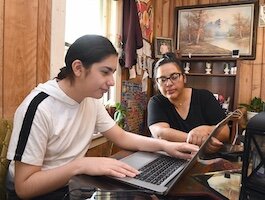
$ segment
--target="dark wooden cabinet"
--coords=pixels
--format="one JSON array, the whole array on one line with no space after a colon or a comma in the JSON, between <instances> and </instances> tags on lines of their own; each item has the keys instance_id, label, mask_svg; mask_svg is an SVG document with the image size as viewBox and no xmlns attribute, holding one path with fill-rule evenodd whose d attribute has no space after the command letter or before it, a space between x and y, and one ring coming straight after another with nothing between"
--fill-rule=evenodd
<instances>
[{"instance_id":1,"label":"dark wooden cabinet","mask_svg":"<svg viewBox=\"0 0 265 200\"><path fill-rule=\"evenodd\" d=\"M231 111L237 108L238 91L239 71L240 66L239 65L240 63L238 59L232 58L227 58L219 57L221 58L210 57L202 58L204 57L185 58L179 58L182 62L185 69L186 63L189 63L189 68L190 68L188 73L186 73L187 78L187 82L186 86L201 89L206 89L210 91L215 94L222 95L226 101L230 96L229 106L228 110ZM211 67L211 71L208 75L206 72L206 63L209 63ZM226 66L228 66L229 72L226 74L224 70Z\"/></svg>"}]
</instances>

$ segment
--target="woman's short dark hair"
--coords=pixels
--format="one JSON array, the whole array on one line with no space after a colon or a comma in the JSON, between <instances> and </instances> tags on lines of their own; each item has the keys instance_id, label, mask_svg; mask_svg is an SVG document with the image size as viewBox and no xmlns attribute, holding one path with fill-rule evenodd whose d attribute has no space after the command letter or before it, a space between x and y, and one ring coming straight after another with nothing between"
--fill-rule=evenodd
<instances>
[{"instance_id":1,"label":"woman's short dark hair","mask_svg":"<svg viewBox=\"0 0 265 200\"><path fill-rule=\"evenodd\" d=\"M184 70L182 64L182 62L178 59L177 58L175 54L176 53L168 52L164 54L163 54L162 58L157 61L154 68L154 78L158 78L156 77L157 75L157 70L160 66L168 63L173 63L180 71L181 69L181 73L184 74Z\"/></svg>"},{"instance_id":2,"label":"woman's short dark hair","mask_svg":"<svg viewBox=\"0 0 265 200\"><path fill-rule=\"evenodd\" d=\"M115 48L111 42L106 38L102 36L98 35L84 35L76 40L69 48L66 54L65 59L65 67L61 68L59 73L56 78L60 79L61 80L67 77L68 79L69 77L72 82L74 79L74 75L72 69L72 65L73 61L78 60L79 60L83 63L84 67L88 69L90 68L92 64L99 62L111 55L118 55L118 54Z\"/></svg>"}]
</instances>

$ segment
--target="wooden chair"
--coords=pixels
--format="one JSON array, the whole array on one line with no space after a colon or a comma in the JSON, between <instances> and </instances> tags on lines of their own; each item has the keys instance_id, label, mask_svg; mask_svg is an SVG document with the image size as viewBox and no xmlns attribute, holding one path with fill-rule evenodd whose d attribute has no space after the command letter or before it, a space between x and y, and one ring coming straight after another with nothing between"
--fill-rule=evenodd
<instances>
[{"instance_id":1,"label":"wooden chair","mask_svg":"<svg viewBox=\"0 0 265 200\"><path fill-rule=\"evenodd\" d=\"M12 131L12 121L10 120L0 119L0 199L2 200L6 200L6 186L5 188L6 182L5 184L6 179L6 175L9 163L9 160L6 159L7 149L8 151L8 146L10 138Z\"/></svg>"}]
</instances>

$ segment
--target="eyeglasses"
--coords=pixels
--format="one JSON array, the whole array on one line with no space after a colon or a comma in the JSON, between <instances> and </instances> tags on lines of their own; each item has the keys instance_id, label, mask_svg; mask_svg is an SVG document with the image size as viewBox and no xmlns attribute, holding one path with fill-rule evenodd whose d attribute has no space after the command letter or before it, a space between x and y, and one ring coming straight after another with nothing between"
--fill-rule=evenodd
<instances>
[{"instance_id":1,"label":"eyeglasses","mask_svg":"<svg viewBox=\"0 0 265 200\"><path fill-rule=\"evenodd\" d=\"M181 75L184 75L181 73L174 73L172 74L168 77L163 76L156 78L156 82L160 85L161 85L161 86L166 84L169 79L172 83L175 83L179 80Z\"/></svg>"}]
</instances>

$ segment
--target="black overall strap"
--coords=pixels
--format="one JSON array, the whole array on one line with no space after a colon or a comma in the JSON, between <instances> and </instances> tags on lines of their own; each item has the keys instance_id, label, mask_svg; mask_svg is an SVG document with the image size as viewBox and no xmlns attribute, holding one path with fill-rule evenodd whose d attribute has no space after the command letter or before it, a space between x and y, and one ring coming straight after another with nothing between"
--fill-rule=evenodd
<instances>
[{"instance_id":1,"label":"black overall strap","mask_svg":"<svg viewBox=\"0 0 265 200\"><path fill-rule=\"evenodd\" d=\"M31 128L34 117L38 106L43 100L49 96L49 95L43 92L41 92L33 98L29 105L24 118L22 126L20 132L18 141L15 155L14 160L21 161L22 156L26 146Z\"/></svg>"}]
</instances>

